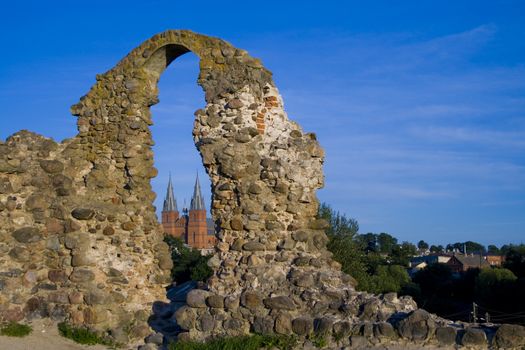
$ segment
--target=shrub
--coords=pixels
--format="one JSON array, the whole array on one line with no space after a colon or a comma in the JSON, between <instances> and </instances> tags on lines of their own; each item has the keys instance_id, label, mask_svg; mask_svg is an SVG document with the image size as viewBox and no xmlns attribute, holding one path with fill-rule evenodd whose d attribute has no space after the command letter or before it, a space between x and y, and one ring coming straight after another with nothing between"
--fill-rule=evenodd
<instances>
[{"instance_id":1,"label":"shrub","mask_svg":"<svg viewBox=\"0 0 525 350\"><path fill-rule=\"evenodd\" d=\"M172 276L173 280L179 284L183 283L190 280L197 281L206 281L213 273L212 269L208 266L208 261L211 256L212 255L204 256L197 250L187 246L184 243L181 239L166 235L164 240L170 246L172 261L173 261Z\"/></svg>"},{"instance_id":2,"label":"shrub","mask_svg":"<svg viewBox=\"0 0 525 350\"><path fill-rule=\"evenodd\" d=\"M258 350L263 347L268 348L276 347L282 350L292 350L297 341L295 337L285 336L275 336L254 334L253 335L216 339L205 343L193 342L188 342L184 341L170 344L168 349L171 350Z\"/></svg>"},{"instance_id":3,"label":"shrub","mask_svg":"<svg viewBox=\"0 0 525 350\"><path fill-rule=\"evenodd\" d=\"M4 325L0 326L0 335L14 337L24 337L28 335L32 332L32 330L31 326L14 322L11 322Z\"/></svg>"},{"instance_id":4,"label":"shrub","mask_svg":"<svg viewBox=\"0 0 525 350\"><path fill-rule=\"evenodd\" d=\"M114 342L102 337L98 334L86 328L82 327L75 327L68 324L64 322L60 322L58 326L59 333L64 337L72 340L80 344L89 345L93 345L100 344L108 346L115 346Z\"/></svg>"}]
</instances>

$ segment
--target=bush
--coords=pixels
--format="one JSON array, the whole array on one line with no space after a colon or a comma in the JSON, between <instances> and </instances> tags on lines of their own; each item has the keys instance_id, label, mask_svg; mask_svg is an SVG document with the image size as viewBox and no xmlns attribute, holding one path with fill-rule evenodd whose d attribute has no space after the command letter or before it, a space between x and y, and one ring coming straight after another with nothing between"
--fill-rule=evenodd
<instances>
[{"instance_id":1,"label":"bush","mask_svg":"<svg viewBox=\"0 0 525 350\"><path fill-rule=\"evenodd\" d=\"M14 337L24 337L28 335L32 332L32 328L29 325L21 324L15 322L11 322L4 325L0 326L0 335Z\"/></svg>"},{"instance_id":2,"label":"bush","mask_svg":"<svg viewBox=\"0 0 525 350\"><path fill-rule=\"evenodd\" d=\"M64 337L72 340L80 344L89 345L93 345L100 344L108 346L114 346L115 344L110 340L102 337L98 334L86 328L82 327L74 327L64 322L60 322L58 326L59 333Z\"/></svg>"},{"instance_id":3,"label":"bush","mask_svg":"<svg viewBox=\"0 0 525 350\"><path fill-rule=\"evenodd\" d=\"M403 287L411 282L408 274L405 269L401 266L397 265L382 265L377 268L376 274L370 277L368 282L367 291L377 294L393 292L399 293Z\"/></svg>"},{"instance_id":4,"label":"bush","mask_svg":"<svg viewBox=\"0 0 525 350\"><path fill-rule=\"evenodd\" d=\"M184 245L184 243L181 239L166 235L164 240L170 247L173 264L172 273L172 279L179 284L190 280L197 281L206 281L213 274L213 270L208 265L208 261L211 256L212 255L204 256L197 250Z\"/></svg>"},{"instance_id":5,"label":"bush","mask_svg":"<svg viewBox=\"0 0 525 350\"><path fill-rule=\"evenodd\" d=\"M283 350L292 350L296 344L296 338L287 336L275 336L254 334L253 335L216 339L205 343L193 342L186 342L184 341L170 344L168 348L170 350L258 350L263 347L269 349L273 347Z\"/></svg>"}]
</instances>

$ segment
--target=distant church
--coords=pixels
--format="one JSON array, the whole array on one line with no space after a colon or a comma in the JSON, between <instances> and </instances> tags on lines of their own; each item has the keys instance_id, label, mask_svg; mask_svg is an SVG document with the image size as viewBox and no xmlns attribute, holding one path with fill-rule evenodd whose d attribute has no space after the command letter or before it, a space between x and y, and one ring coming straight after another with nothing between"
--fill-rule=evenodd
<instances>
[{"instance_id":1,"label":"distant church","mask_svg":"<svg viewBox=\"0 0 525 350\"><path fill-rule=\"evenodd\" d=\"M213 220L206 217L206 211L204 199L202 195L198 175L195 182L193 194L189 210L183 207L182 215L179 214L170 175L162 212L162 223L165 233L181 239L188 245L195 249L204 250L210 250L214 248L216 241L214 225Z\"/></svg>"}]
</instances>

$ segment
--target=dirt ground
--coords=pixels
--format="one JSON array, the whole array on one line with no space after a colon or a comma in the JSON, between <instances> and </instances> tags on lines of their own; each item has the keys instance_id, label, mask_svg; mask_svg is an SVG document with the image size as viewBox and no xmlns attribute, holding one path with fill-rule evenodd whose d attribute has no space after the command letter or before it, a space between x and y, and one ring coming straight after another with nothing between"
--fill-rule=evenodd
<instances>
[{"instance_id":1,"label":"dirt ground","mask_svg":"<svg viewBox=\"0 0 525 350\"><path fill-rule=\"evenodd\" d=\"M33 330L31 334L22 338L0 336L0 350L104 350L108 348L104 346L91 346L81 345L74 342L59 335L56 323L49 320L38 320L31 323Z\"/></svg>"}]
</instances>

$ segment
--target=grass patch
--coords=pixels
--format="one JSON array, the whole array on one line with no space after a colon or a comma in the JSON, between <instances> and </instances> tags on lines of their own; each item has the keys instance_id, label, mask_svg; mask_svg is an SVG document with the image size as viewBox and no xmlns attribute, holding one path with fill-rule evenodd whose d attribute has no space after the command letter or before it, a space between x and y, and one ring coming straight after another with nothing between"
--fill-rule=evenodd
<instances>
[{"instance_id":1,"label":"grass patch","mask_svg":"<svg viewBox=\"0 0 525 350\"><path fill-rule=\"evenodd\" d=\"M195 342L180 342L169 344L169 350L258 350L263 347L269 348L276 347L282 350L291 350L296 345L297 341L295 337L285 336L275 336L254 334L254 335L241 336L237 337L215 339L205 343Z\"/></svg>"},{"instance_id":2,"label":"grass patch","mask_svg":"<svg viewBox=\"0 0 525 350\"><path fill-rule=\"evenodd\" d=\"M324 334L311 334L308 338L313 344L315 346L318 348L323 348L327 346L328 344L326 337Z\"/></svg>"},{"instance_id":3,"label":"grass patch","mask_svg":"<svg viewBox=\"0 0 525 350\"><path fill-rule=\"evenodd\" d=\"M60 322L58 326L59 333L64 337L72 340L80 344L87 345L94 345L99 344L107 346L113 347L116 345L112 341L106 338L102 337L98 334L86 328L82 327L75 327L68 324L64 322Z\"/></svg>"},{"instance_id":4,"label":"grass patch","mask_svg":"<svg viewBox=\"0 0 525 350\"><path fill-rule=\"evenodd\" d=\"M8 323L3 325L0 325L0 335L14 337L24 337L28 335L32 332L32 330L31 326L14 322L13 322Z\"/></svg>"}]
</instances>

